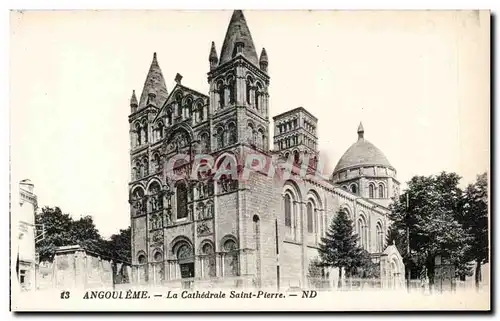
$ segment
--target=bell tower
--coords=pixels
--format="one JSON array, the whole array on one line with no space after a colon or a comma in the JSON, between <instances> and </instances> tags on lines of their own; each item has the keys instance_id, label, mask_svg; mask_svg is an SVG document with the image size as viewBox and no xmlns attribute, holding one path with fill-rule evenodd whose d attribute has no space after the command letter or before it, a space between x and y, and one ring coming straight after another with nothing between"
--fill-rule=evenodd
<instances>
[{"instance_id":1,"label":"bell tower","mask_svg":"<svg viewBox=\"0 0 500 321\"><path fill-rule=\"evenodd\" d=\"M208 80L210 87L210 112L213 116L213 141L214 151L221 150L237 145L246 145L258 150L268 151L269 147L269 101L268 88L269 84L268 67L268 57L264 48L259 59L246 20L241 10L235 10L230 21L221 50L220 58L218 58L215 45L212 41L209 58L210 68L208 75Z\"/></svg>"}]
</instances>

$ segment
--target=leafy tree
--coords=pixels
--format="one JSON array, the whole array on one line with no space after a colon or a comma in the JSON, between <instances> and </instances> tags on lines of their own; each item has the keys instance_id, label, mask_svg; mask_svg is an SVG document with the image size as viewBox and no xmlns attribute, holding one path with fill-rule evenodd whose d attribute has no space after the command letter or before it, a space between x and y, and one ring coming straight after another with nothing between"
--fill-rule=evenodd
<instances>
[{"instance_id":1,"label":"leafy tree","mask_svg":"<svg viewBox=\"0 0 500 321\"><path fill-rule=\"evenodd\" d=\"M110 256L119 260L127 262L131 262L131 228L129 227L126 229L121 229L118 234L113 234L107 242L110 250Z\"/></svg>"},{"instance_id":2,"label":"leafy tree","mask_svg":"<svg viewBox=\"0 0 500 321\"><path fill-rule=\"evenodd\" d=\"M410 265L425 267L431 285L434 285L435 263L435 258L439 255L449 258L455 266L460 267L468 250L470 240L458 219L461 212L461 198L462 192L458 186L460 178L457 174L444 172L435 176L415 176L408 183L408 190L392 203L390 216L393 228L397 230L404 249L406 247L407 227L409 231L411 258L403 248L401 252L408 269Z\"/></svg>"},{"instance_id":3,"label":"leafy tree","mask_svg":"<svg viewBox=\"0 0 500 321\"><path fill-rule=\"evenodd\" d=\"M319 245L320 265L325 266L337 267L339 270L339 279L338 286L342 287L342 271L343 267L347 271L352 271L355 267L360 266L363 259L362 256L362 249L358 244L358 238L357 234L353 233L353 226L352 222L344 210L340 210L333 220L324 238L323 236Z\"/></svg>"},{"instance_id":4,"label":"leafy tree","mask_svg":"<svg viewBox=\"0 0 500 321\"><path fill-rule=\"evenodd\" d=\"M44 225L45 234L43 239L35 245L40 256L40 260L52 260L54 254L57 247L72 245L79 245L90 251L111 259L130 262L130 227L121 231L117 234L112 235L109 240L103 239L95 225L91 216L85 216L75 220L68 214L62 212L59 207L51 208L46 206L36 217L36 223Z\"/></svg>"},{"instance_id":5,"label":"leafy tree","mask_svg":"<svg viewBox=\"0 0 500 321\"><path fill-rule=\"evenodd\" d=\"M57 247L74 244L71 237L71 228L73 221L70 215L63 213L59 207L51 208L45 206L40 214L36 215L36 224L44 224L44 230L45 232L43 240L42 240L36 244L36 248L40 256L40 260L51 260Z\"/></svg>"},{"instance_id":6,"label":"leafy tree","mask_svg":"<svg viewBox=\"0 0 500 321\"><path fill-rule=\"evenodd\" d=\"M461 222L471 239L470 247L466 254L466 259L475 263L475 281L476 287L479 287L479 283L481 279L481 265L487 263L489 258L488 233L488 178L486 173L477 176L475 183L468 185L463 194L463 208Z\"/></svg>"}]
</instances>

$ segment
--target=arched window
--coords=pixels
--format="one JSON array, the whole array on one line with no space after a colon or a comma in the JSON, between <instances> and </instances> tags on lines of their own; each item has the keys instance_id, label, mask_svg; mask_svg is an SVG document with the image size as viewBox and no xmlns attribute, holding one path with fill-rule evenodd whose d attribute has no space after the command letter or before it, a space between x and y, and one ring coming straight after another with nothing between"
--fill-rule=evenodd
<instances>
[{"instance_id":1,"label":"arched window","mask_svg":"<svg viewBox=\"0 0 500 321\"><path fill-rule=\"evenodd\" d=\"M357 194L357 186L356 184L352 184L350 187L351 191L353 194Z\"/></svg>"},{"instance_id":2,"label":"arched window","mask_svg":"<svg viewBox=\"0 0 500 321\"><path fill-rule=\"evenodd\" d=\"M247 126L247 140L250 144L254 144L255 146L254 135L254 127L252 123L248 123Z\"/></svg>"},{"instance_id":3,"label":"arched window","mask_svg":"<svg viewBox=\"0 0 500 321\"><path fill-rule=\"evenodd\" d=\"M258 84L257 82L257 89L255 91L255 107L258 111L261 107L262 87L259 82Z\"/></svg>"},{"instance_id":4,"label":"arched window","mask_svg":"<svg viewBox=\"0 0 500 321\"><path fill-rule=\"evenodd\" d=\"M182 95L180 92L176 94L177 111L177 117L182 117Z\"/></svg>"},{"instance_id":5,"label":"arched window","mask_svg":"<svg viewBox=\"0 0 500 321\"><path fill-rule=\"evenodd\" d=\"M358 223L359 243L362 248L367 249L368 239L368 228L364 216L360 216L358 220Z\"/></svg>"},{"instance_id":6,"label":"arched window","mask_svg":"<svg viewBox=\"0 0 500 321\"><path fill-rule=\"evenodd\" d=\"M182 219L187 217L188 215L187 203L188 201L188 191L185 182L181 182L177 184L176 196L177 210L177 219Z\"/></svg>"},{"instance_id":7,"label":"arched window","mask_svg":"<svg viewBox=\"0 0 500 321\"><path fill-rule=\"evenodd\" d=\"M293 152L294 156L294 164L296 165L300 164L300 155L298 151L297 150Z\"/></svg>"},{"instance_id":8,"label":"arched window","mask_svg":"<svg viewBox=\"0 0 500 321\"><path fill-rule=\"evenodd\" d=\"M201 150L202 153L206 153L209 152L210 148L210 142L208 133L204 132L206 133L201 134L200 138Z\"/></svg>"},{"instance_id":9,"label":"arched window","mask_svg":"<svg viewBox=\"0 0 500 321\"><path fill-rule=\"evenodd\" d=\"M261 148L264 149L265 149L267 145L266 138L264 131L261 127L258 132L259 134L259 143Z\"/></svg>"},{"instance_id":10,"label":"arched window","mask_svg":"<svg viewBox=\"0 0 500 321\"><path fill-rule=\"evenodd\" d=\"M236 126L232 121L228 126L228 145L232 145L236 143L237 141L237 135Z\"/></svg>"},{"instance_id":11,"label":"arched window","mask_svg":"<svg viewBox=\"0 0 500 321\"><path fill-rule=\"evenodd\" d=\"M136 138L135 142L135 146L138 146L142 144L141 135L142 135L142 131L141 127L139 123L136 123L135 126L135 134Z\"/></svg>"},{"instance_id":12,"label":"arched window","mask_svg":"<svg viewBox=\"0 0 500 321\"><path fill-rule=\"evenodd\" d=\"M312 202L308 202L307 207L307 229L308 233L313 233L315 232L314 219L314 210Z\"/></svg>"},{"instance_id":13,"label":"arched window","mask_svg":"<svg viewBox=\"0 0 500 321\"><path fill-rule=\"evenodd\" d=\"M370 183L369 186L369 198L374 198L375 194L374 190L375 188L375 186L374 185Z\"/></svg>"},{"instance_id":14,"label":"arched window","mask_svg":"<svg viewBox=\"0 0 500 321\"><path fill-rule=\"evenodd\" d=\"M286 193L284 202L285 212L285 226L291 228L292 224L292 200L289 194L287 194Z\"/></svg>"},{"instance_id":15,"label":"arched window","mask_svg":"<svg viewBox=\"0 0 500 321\"><path fill-rule=\"evenodd\" d=\"M147 263L146 256L142 254L138 256L138 263L142 265L142 264L146 264Z\"/></svg>"},{"instance_id":16,"label":"arched window","mask_svg":"<svg viewBox=\"0 0 500 321\"><path fill-rule=\"evenodd\" d=\"M223 148L225 146L224 141L224 129L222 127L218 127L216 131L217 147L218 149Z\"/></svg>"},{"instance_id":17,"label":"arched window","mask_svg":"<svg viewBox=\"0 0 500 321\"><path fill-rule=\"evenodd\" d=\"M184 109L184 118L189 118L191 115L192 111L193 99L190 97L189 96L186 100L186 103Z\"/></svg>"},{"instance_id":18,"label":"arched window","mask_svg":"<svg viewBox=\"0 0 500 321\"><path fill-rule=\"evenodd\" d=\"M383 251L384 241L384 235L381 223L379 221L376 226L377 240L377 252L381 252Z\"/></svg>"},{"instance_id":19,"label":"arched window","mask_svg":"<svg viewBox=\"0 0 500 321\"><path fill-rule=\"evenodd\" d=\"M200 103L202 102L198 103L197 109L198 113L198 121L200 122L204 121L204 108L202 103Z\"/></svg>"},{"instance_id":20,"label":"arched window","mask_svg":"<svg viewBox=\"0 0 500 321\"><path fill-rule=\"evenodd\" d=\"M237 246L235 241L231 239L230 239L224 242L223 249L225 253L224 258L224 276L236 276L240 273L238 273L239 268L238 263L238 255Z\"/></svg>"},{"instance_id":21,"label":"arched window","mask_svg":"<svg viewBox=\"0 0 500 321\"><path fill-rule=\"evenodd\" d=\"M234 104L236 101L236 95L235 84L235 80L231 77L229 77L227 81L228 81L229 97L229 102L230 104Z\"/></svg>"},{"instance_id":22,"label":"arched window","mask_svg":"<svg viewBox=\"0 0 500 321\"><path fill-rule=\"evenodd\" d=\"M149 161L147 157L144 157L143 162L143 174L144 176L148 176L149 174Z\"/></svg>"},{"instance_id":23,"label":"arched window","mask_svg":"<svg viewBox=\"0 0 500 321\"><path fill-rule=\"evenodd\" d=\"M360 246L364 247L364 243L363 234L364 226L362 218L359 218L357 224L358 235L359 241Z\"/></svg>"},{"instance_id":24,"label":"arched window","mask_svg":"<svg viewBox=\"0 0 500 321\"><path fill-rule=\"evenodd\" d=\"M144 120L143 119L142 128L142 134L141 134L143 141L143 143L148 143L148 125L146 121Z\"/></svg>"},{"instance_id":25,"label":"arched window","mask_svg":"<svg viewBox=\"0 0 500 321\"><path fill-rule=\"evenodd\" d=\"M252 80L249 76L246 81L246 100L249 105L252 103L251 97L252 93Z\"/></svg>"},{"instance_id":26,"label":"arched window","mask_svg":"<svg viewBox=\"0 0 500 321\"><path fill-rule=\"evenodd\" d=\"M159 122L158 124L157 131L158 135L158 139L162 139L163 138L164 130L164 126L162 122Z\"/></svg>"},{"instance_id":27,"label":"arched window","mask_svg":"<svg viewBox=\"0 0 500 321\"><path fill-rule=\"evenodd\" d=\"M384 186L383 184L379 184L378 189L378 197L380 198L384 198Z\"/></svg>"},{"instance_id":28,"label":"arched window","mask_svg":"<svg viewBox=\"0 0 500 321\"><path fill-rule=\"evenodd\" d=\"M225 104L225 92L224 85L221 80L217 84L217 92L219 100L219 108L224 108Z\"/></svg>"},{"instance_id":29,"label":"arched window","mask_svg":"<svg viewBox=\"0 0 500 321\"><path fill-rule=\"evenodd\" d=\"M170 127L173 123L172 116L172 111L167 111L167 122Z\"/></svg>"}]
</instances>

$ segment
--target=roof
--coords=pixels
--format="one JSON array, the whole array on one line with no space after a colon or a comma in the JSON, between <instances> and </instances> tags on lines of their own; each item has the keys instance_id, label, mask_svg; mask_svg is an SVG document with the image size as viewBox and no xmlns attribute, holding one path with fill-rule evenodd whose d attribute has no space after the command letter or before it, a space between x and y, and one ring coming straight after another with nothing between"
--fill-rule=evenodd
<instances>
[{"instance_id":1,"label":"roof","mask_svg":"<svg viewBox=\"0 0 500 321\"><path fill-rule=\"evenodd\" d=\"M168 92L165 83L163 75L158 63L156 53L154 53L152 62L144 84L143 90L139 102L139 108L143 108L147 106L149 93L156 93L156 104L159 108L165 101L168 96Z\"/></svg>"},{"instance_id":2,"label":"roof","mask_svg":"<svg viewBox=\"0 0 500 321\"><path fill-rule=\"evenodd\" d=\"M349 148L340 159L335 168L334 173L346 168L365 166L377 166L392 167L383 152L370 142L364 138L364 132L362 124L358 128L358 140L353 144Z\"/></svg>"},{"instance_id":3,"label":"roof","mask_svg":"<svg viewBox=\"0 0 500 321\"><path fill-rule=\"evenodd\" d=\"M225 38L222 46L219 64L223 64L233 59L235 55L235 47L236 43L240 42L244 44L242 52L243 56L247 58L252 63L259 67L259 62L251 34L242 11L240 10L234 10L226 32Z\"/></svg>"},{"instance_id":4,"label":"roof","mask_svg":"<svg viewBox=\"0 0 500 321\"><path fill-rule=\"evenodd\" d=\"M299 111L302 111L309 116L315 121L319 120L310 112L306 109L304 107L300 106L293 109L289 110L277 115L273 116L273 120L275 120L279 118L281 118L287 115L293 114Z\"/></svg>"}]
</instances>

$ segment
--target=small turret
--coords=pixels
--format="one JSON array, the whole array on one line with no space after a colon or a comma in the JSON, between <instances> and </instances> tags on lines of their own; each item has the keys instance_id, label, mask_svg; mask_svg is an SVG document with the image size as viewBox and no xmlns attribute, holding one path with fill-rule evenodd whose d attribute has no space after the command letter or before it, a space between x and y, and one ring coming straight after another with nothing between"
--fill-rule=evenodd
<instances>
[{"instance_id":1,"label":"small turret","mask_svg":"<svg viewBox=\"0 0 500 321\"><path fill-rule=\"evenodd\" d=\"M259 61L260 69L265 72L267 72L268 68L268 58L267 53L265 49L266 48L263 48L261 53Z\"/></svg>"},{"instance_id":2,"label":"small turret","mask_svg":"<svg viewBox=\"0 0 500 321\"><path fill-rule=\"evenodd\" d=\"M133 113L137 111L138 103L137 98L135 92L135 90L133 90L132 97L131 95L130 102L131 112Z\"/></svg>"},{"instance_id":3,"label":"small turret","mask_svg":"<svg viewBox=\"0 0 500 321\"><path fill-rule=\"evenodd\" d=\"M210 70L214 70L217 67L218 63L218 57L215 45L216 44L212 41L210 53L209 58L210 66Z\"/></svg>"}]
</instances>

